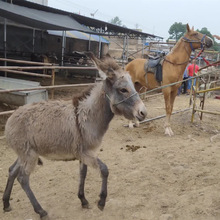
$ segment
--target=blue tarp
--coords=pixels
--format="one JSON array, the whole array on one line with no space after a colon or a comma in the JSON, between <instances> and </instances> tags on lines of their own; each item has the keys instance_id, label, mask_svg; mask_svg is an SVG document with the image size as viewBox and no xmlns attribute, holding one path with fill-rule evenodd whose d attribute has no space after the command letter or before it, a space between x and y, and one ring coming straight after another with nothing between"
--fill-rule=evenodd
<instances>
[{"instance_id":1,"label":"blue tarp","mask_svg":"<svg viewBox=\"0 0 220 220\"><path fill-rule=\"evenodd\" d=\"M101 37L101 42L104 43L109 44L109 41L104 38L101 36L96 35L92 34L89 34L77 31L66 31L66 37L79 39L86 40L97 41L98 43ZM63 34L63 32L61 31L56 31L48 30L48 33L51 35L62 36Z\"/></svg>"}]
</instances>

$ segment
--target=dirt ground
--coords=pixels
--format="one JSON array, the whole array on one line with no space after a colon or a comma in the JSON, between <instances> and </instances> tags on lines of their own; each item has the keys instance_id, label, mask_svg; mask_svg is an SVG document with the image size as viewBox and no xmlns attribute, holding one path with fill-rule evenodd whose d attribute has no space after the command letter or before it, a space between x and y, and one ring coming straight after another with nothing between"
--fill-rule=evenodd
<instances>
[{"instance_id":1,"label":"dirt ground","mask_svg":"<svg viewBox=\"0 0 220 220\"><path fill-rule=\"evenodd\" d=\"M82 209L79 199L77 198L79 166L77 161L71 162L60 162L49 161L43 158L44 165L36 168L31 177L31 186L38 200L44 209L48 211L51 220L84 220L88 219L93 220L194 220L220 220L220 115L204 114L202 122L196 113L194 123L190 123L192 111L186 111L172 116L172 126L175 136L171 137L164 136L164 118L143 124L138 128L130 129L122 125L127 124L127 120L121 117L115 117L111 123L109 129L104 137L101 147L98 153L101 160L107 164L110 172L108 184L108 195L105 210L101 212L97 206L98 197L101 185L100 174L95 170L89 168L85 188L86 196L90 204L90 209ZM3 213L1 202L0 206L0 220L39 220L38 216L34 211L27 197L16 180L11 199L12 212ZM15 153L7 147L5 139L1 137L0 142L0 197L2 197L8 176L8 168L16 159ZM148 111L148 119L165 113L163 97L159 96L145 100ZM189 96L181 95L175 101L174 111L189 107ZM220 111L220 99L208 98L205 104L205 110Z\"/></svg>"}]
</instances>

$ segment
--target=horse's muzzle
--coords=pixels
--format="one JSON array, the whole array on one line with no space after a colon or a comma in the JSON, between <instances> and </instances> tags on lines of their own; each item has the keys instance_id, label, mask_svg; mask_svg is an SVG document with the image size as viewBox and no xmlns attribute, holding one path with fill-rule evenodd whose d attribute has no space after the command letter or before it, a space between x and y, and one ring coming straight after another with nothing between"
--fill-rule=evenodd
<instances>
[{"instance_id":1,"label":"horse's muzzle","mask_svg":"<svg viewBox=\"0 0 220 220\"><path fill-rule=\"evenodd\" d=\"M208 47L209 48L213 46L214 44L213 40L210 38L208 38L208 41L207 39L205 43L206 47Z\"/></svg>"}]
</instances>

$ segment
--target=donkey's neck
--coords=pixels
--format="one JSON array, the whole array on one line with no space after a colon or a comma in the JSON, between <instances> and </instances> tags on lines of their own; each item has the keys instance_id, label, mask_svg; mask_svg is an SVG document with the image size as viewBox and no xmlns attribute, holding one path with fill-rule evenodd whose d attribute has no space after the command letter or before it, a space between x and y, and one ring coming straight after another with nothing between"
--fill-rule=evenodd
<instances>
[{"instance_id":1,"label":"donkey's neck","mask_svg":"<svg viewBox=\"0 0 220 220\"><path fill-rule=\"evenodd\" d=\"M87 135L87 139L90 139L91 145L95 140L95 142L101 140L103 136L107 130L110 122L112 119L114 115L111 110L109 101L105 96L104 88L104 84L103 83L99 83L92 89L90 95L79 103L77 112L78 116L78 120L80 127L82 135Z\"/></svg>"}]
</instances>

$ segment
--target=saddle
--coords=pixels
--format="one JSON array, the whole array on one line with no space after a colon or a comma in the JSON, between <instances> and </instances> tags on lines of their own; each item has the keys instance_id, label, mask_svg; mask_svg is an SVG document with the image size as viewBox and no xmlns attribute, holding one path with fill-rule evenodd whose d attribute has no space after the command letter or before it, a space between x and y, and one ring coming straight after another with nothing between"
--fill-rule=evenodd
<instances>
[{"instance_id":1,"label":"saddle","mask_svg":"<svg viewBox=\"0 0 220 220\"><path fill-rule=\"evenodd\" d=\"M148 67L153 68L157 66L160 62L161 61L161 57L159 56L154 57L150 56L149 55L148 66Z\"/></svg>"},{"instance_id":2,"label":"saddle","mask_svg":"<svg viewBox=\"0 0 220 220\"><path fill-rule=\"evenodd\" d=\"M154 56L156 57L150 56L148 54L148 58L145 63L144 67L146 74L150 72L154 74L155 78L157 81L157 82L161 84L162 80L162 66L164 59L164 54L159 55L161 56ZM146 78L147 80L147 77Z\"/></svg>"}]
</instances>

